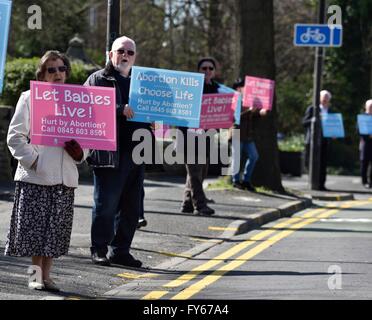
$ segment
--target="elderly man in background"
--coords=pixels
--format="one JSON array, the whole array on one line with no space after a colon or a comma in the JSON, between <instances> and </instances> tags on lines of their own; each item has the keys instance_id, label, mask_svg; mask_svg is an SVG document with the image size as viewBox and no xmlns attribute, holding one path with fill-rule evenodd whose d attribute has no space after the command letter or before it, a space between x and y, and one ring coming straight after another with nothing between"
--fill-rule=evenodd
<instances>
[{"instance_id":1,"label":"elderly man in background","mask_svg":"<svg viewBox=\"0 0 372 320\"><path fill-rule=\"evenodd\" d=\"M311 124L314 113L314 106L309 106L306 110L302 123L306 131L305 140L305 163L308 168L309 166L310 151L311 131ZM327 159L328 139L322 136L321 141L321 147L320 170L320 184L318 190L325 191L328 189L325 186L326 181ZM325 114L329 113L330 101L332 96L330 92L326 90L322 90L320 93L320 117Z\"/></svg>"},{"instance_id":2,"label":"elderly man in background","mask_svg":"<svg viewBox=\"0 0 372 320\"><path fill-rule=\"evenodd\" d=\"M360 164L362 183L364 187L368 189L372 188L372 135L360 135L360 143L359 147L360 151ZM372 115L372 99L366 101L365 106L365 114ZM369 176L368 173L368 168L369 170Z\"/></svg>"}]
</instances>

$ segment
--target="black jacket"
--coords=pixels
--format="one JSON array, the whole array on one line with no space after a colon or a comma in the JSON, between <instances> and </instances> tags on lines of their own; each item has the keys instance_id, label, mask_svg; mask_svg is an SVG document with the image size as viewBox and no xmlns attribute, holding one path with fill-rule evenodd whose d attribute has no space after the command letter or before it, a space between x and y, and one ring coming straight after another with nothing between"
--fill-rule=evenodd
<instances>
[{"instance_id":1,"label":"black jacket","mask_svg":"<svg viewBox=\"0 0 372 320\"><path fill-rule=\"evenodd\" d=\"M204 82L203 89L203 94L214 94L218 93L219 85L218 83L213 80L212 79L211 84L205 84ZM187 155L188 151L187 149L188 139L189 141L190 137L188 134L188 128L186 127L179 127L179 129L182 133L184 138L184 155ZM206 157L208 158L210 153L211 143L210 138L204 134L206 138ZM198 161L198 157L199 153L198 148L198 137L196 137L195 140L195 157L197 163Z\"/></svg>"},{"instance_id":2,"label":"black jacket","mask_svg":"<svg viewBox=\"0 0 372 320\"><path fill-rule=\"evenodd\" d=\"M310 144L311 140L311 122L313 115L314 110L313 106L309 106L306 110L305 114L303 118L302 123L306 131L305 134L305 144ZM322 141L324 144L327 140L328 142L328 138L324 138L322 132L322 127L320 124L320 126ZM332 113L329 111L328 109L328 113Z\"/></svg>"},{"instance_id":3,"label":"black jacket","mask_svg":"<svg viewBox=\"0 0 372 320\"><path fill-rule=\"evenodd\" d=\"M370 135L360 135L360 143L359 147L360 153L360 160L367 160L372 161L372 139Z\"/></svg>"},{"instance_id":4,"label":"black jacket","mask_svg":"<svg viewBox=\"0 0 372 320\"><path fill-rule=\"evenodd\" d=\"M234 124L233 128L238 129L240 129L240 141L249 142L253 142L254 140L254 122L259 116L259 109L251 110L243 110L242 108L242 111L240 119L240 124L238 125Z\"/></svg>"},{"instance_id":5,"label":"black jacket","mask_svg":"<svg viewBox=\"0 0 372 320\"><path fill-rule=\"evenodd\" d=\"M150 124L133 122L127 122L126 118L123 114L124 107L128 102L129 91L124 93L120 90L118 82L115 76L115 71L110 61L105 68L98 71L89 76L84 85L91 86L114 87L116 92L116 110L117 134L116 132L117 140L117 151L97 150L91 150L91 152L87 159L87 163L92 167L107 168L119 168L119 154L126 149L131 151L135 145L132 142L132 132L138 128L145 128L150 129ZM126 141L119 141L124 139Z\"/></svg>"}]
</instances>

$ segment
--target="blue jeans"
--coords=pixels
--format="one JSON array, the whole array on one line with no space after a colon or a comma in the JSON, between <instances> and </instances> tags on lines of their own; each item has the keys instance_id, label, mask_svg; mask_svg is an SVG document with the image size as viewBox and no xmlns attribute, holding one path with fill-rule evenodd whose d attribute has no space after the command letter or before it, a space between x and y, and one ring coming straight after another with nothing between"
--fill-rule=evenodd
<instances>
[{"instance_id":1,"label":"blue jeans","mask_svg":"<svg viewBox=\"0 0 372 320\"><path fill-rule=\"evenodd\" d=\"M141 211L143 207L143 199L142 195L143 189L144 169L144 165L137 165L133 163L131 153L125 151L120 158L120 164L118 169L106 168L94 168L94 199L95 203L92 212L91 243L92 241L91 252L96 252L101 256L107 255L109 245L113 251L109 255L119 256L128 254L136 229Z\"/></svg>"},{"instance_id":2,"label":"blue jeans","mask_svg":"<svg viewBox=\"0 0 372 320\"><path fill-rule=\"evenodd\" d=\"M240 145L240 153L241 155L245 154L247 155L247 159L244 167L243 182L250 182L253 171L256 163L259 157L256 147L254 142L241 142ZM234 183L241 181L240 180L240 170L233 170L233 172L239 172L232 176L232 179ZM233 160L234 165L239 165L240 167L240 159L234 159ZM233 159L234 158L234 152L234 147L233 150Z\"/></svg>"}]
</instances>

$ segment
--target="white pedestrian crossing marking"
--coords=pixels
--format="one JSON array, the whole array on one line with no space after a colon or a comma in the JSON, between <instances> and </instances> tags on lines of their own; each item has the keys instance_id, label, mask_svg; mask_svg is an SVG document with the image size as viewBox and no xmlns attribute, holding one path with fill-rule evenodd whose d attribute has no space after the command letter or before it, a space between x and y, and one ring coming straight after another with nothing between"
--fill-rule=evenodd
<instances>
[{"instance_id":1,"label":"white pedestrian crossing marking","mask_svg":"<svg viewBox=\"0 0 372 320\"><path fill-rule=\"evenodd\" d=\"M322 219L319 221L324 222L348 222L355 223L353 222L362 223L371 223L372 221L372 219L365 218L349 218L341 219L343 218L334 219L330 218L332 219Z\"/></svg>"}]
</instances>

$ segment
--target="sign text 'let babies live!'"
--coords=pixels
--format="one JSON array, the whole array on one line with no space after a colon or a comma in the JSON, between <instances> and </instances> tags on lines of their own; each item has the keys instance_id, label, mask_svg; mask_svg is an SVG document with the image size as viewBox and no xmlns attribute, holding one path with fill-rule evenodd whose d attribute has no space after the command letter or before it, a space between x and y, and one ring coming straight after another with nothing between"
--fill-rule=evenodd
<instances>
[{"instance_id":1,"label":"sign text 'let babies live!'","mask_svg":"<svg viewBox=\"0 0 372 320\"><path fill-rule=\"evenodd\" d=\"M41 82L32 82L31 88L32 104L31 119L32 117L31 140L36 144L43 144L56 146L61 145L65 141L72 138L76 139L85 147L111 150L114 147L113 142L115 139L115 103L115 94L112 88L92 87L88 87L72 85L63 85L49 84Z\"/></svg>"}]
</instances>

